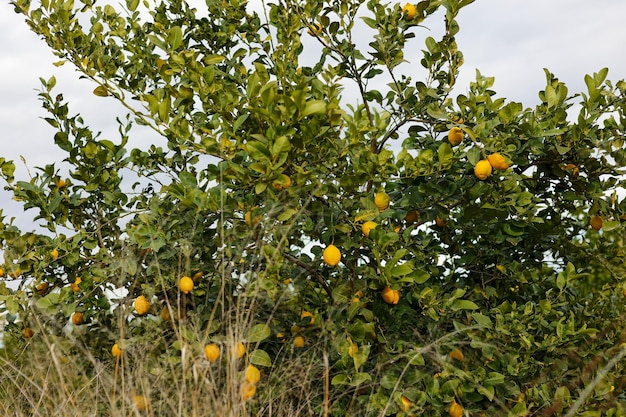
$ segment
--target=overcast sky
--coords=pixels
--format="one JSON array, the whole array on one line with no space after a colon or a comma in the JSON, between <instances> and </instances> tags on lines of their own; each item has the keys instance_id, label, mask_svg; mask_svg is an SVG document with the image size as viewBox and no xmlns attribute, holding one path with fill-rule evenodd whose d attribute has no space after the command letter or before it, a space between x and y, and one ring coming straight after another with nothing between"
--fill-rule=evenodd
<instances>
[{"instance_id":1,"label":"overcast sky","mask_svg":"<svg viewBox=\"0 0 626 417\"><path fill-rule=\"evenodd\" d=\"M476 67L483 75L496 77L494 89L501 96L532 106L537 103L537 92L545 86L544 67L552 71L559 79L567 84L571 93L585 90L583 76L605 67L609 68L609 79L616 81L626 78L626 0L477 0L461 12L459 19L461 29L456 41L466 57L456 92L464 92L467 85L474 79ZM92 96L93 85L78 79L78 74L69 66L55 67L51 64L57 60L48 50L45 44L34 35L9 4L3 2L0 7L0 122L3 127L0 156L19 162L21 154L25 157L30 168L57 161L64 155L55 148L52 138L55 132L40 118L44 115L35 90L40 87L39 77L48 78L53 75L59 80L55 93L62 93L70 102L72 113L79 112L94 130L115 129L114 115L119 109L113 101ZM0 205L7 212L17 216L16 204L4 200ZM423 44L419 43L412 61L418 67ZM24 175L25 169L20 169L19 174Z\"/></svg>"}]
</instances>

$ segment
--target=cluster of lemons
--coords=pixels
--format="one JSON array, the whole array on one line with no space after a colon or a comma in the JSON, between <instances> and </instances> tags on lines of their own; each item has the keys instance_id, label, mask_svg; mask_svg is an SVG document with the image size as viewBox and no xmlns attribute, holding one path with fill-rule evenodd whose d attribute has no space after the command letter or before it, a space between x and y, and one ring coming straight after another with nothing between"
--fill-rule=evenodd
<instances>
[{"instance_id":1,"label":"cluster of lemons","mask_svg":"<svg viewBox=\"0 0 626 417\"><path fill-rule=\"evenodd\" d=\"M504 171L509 168L510 164L506 158L499 153L494 153L489 155L484 159L477 162L474 168L474 175L480 180L485 180L491 176L493 169ZM453 146L457 146L463 141L464 133L462 129L455 126L448 133L448 141Z\"/></svg>"}]
</instances>

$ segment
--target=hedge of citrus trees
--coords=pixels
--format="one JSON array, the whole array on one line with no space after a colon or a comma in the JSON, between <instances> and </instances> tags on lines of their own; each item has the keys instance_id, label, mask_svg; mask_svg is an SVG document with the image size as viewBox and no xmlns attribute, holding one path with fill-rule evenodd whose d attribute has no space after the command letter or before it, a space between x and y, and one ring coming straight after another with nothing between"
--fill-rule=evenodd
<instances>
[{"instance_id":1,"label":"hedge of citrus trees","mask_svg":"<svg viewBox=\"0 0 626 417\"><path fill-rule=\"evenodd\" d=\"M24 233L5 218L0 231L7 279L20 284L2 288L4 339L8 356L44 339L86 353L111 370L142 352L148 384L156 378L176 384L192 372L189 362L215 371L214 400L254 415L271 415L270 406L279 396L303 415L492 416L560 415L625 416L625 279L623 174L626 82L608 82L606 68L584 78L588 90L574 95L549 71L535 108L501 98L492 89L494 79L477 72L475 82L452 92L464 58L455 41L460 34L456 18L473 0L426 0L410 4L340 0L208 1L192 5L180 0L153 3L133 0L117 5L95 0L13 0L16 10L64 63L73 66L104 106L119 101L129 114L118 119L119 137L100 137L55 89L55 78L43 79L40 95L55 144L66 153L66 158L37 169L30 180L13 178L15 163L2 158L0 169L10 191L46 230ZM155 392L135 400L138 409L165 410L163 396ZM296 378L308 380L306 397L284 385ZM442 35L434 37L424 27L443 25ZM280 369L293 369L295 376L282 380ZM189 376L189 390L203 384Z\"/></svg>"}]
</instances>

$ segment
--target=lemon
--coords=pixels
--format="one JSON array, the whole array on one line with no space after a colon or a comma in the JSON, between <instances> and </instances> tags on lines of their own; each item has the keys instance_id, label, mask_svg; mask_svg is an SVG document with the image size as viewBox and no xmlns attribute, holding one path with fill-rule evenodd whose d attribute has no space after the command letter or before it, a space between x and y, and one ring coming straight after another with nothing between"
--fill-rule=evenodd
<instances>
[{"instance_id":1,"label":"lemon","mask_svg":"<svg viewBox=\"0 0 626 417\"><path fill-rule=\"evenodd\" d=\"M374 203L381 213L382 212L388 208L390 199L388 195L383 191L376 193L374 200Z\"/></svg>"},{"instance_id":2,"label":"lemon","mask_svg":"<svg viewBox=\"0 0 626 417\"><path fill-rule=\"evenodd\" d=\"M164 321L168 321L171 319L171 315L170 310L168 306L166 306L161 310L160 314L160 318Z\"/></svg>"},{"instance_id":3,"label":"lemon","mask_svg":"<svg viewBox=\"0 0 626 417\"><path fill-rule=\"evenodd\" d=\"M260 370L253 365L250 365L246 368L245 373L245 379L248 383L252 384L256 384L260 380L261 374L260 375Z\"/></svg>"},{"instance_id":4,"label":"lemon","mask_svg":"<svg viewBox=\"0 0 626 417\"><path fill-rule=\"evenodd\" d=\"M292 184L292 182L290 177L284 174L280 174L279 178L275 180L272 184L274 189L277 191L281 191L285 189L290 187Z\"/></svg>"},{"instance_id":5,"label":"lemon","mask_svg":"<svg viewBox=\"0 0 626 417\"><path fill-rule=\"evenodd\" d=\"M419 212L416 210L411 210L406 214L404 219L406 223L411 224L417 223L419 220Z\"/></svg>"},{"instance_id":6,"label":"lemon","mask_svg":"<svg viewBox=\"0 0 626 417\"><path fill-rule=\"evenodd\" d=\"M458 127L453 127L448 133L448 139L449 143L453 146L459 145L462 141L464 137L464 132Z\"/></svg>"},{"instance_id":7,"label":"lemon","mask_svg":"<svg viewBox=\"0 0 626 417\"><path fill-rule=\"evenodd\" d=\"M392 305L398 304L400 297L400 291L391 289L388 285L383 289L382 293L382 297L384 301L388 304L394 304Z\"/></svg>"},{"instance_id":8,"label":"lemon","mask_svg":"<svg viewBox=\"0 0 626 417\"><path fill-rule=\"evenodd\" d=\"M179 287L180 291L186 294L187 294L192 291L194 287L194 283L193 279L187 276L183 276L180 280L179 283Z\"/></svg>"},{"instance_id":9,"label":"lemon","mask_svg":"<svg viewBox=\"0 0 626 417\"><path fill-rule=\"evenodd\" d=\"M146 296L141 295L134 300L133 306L138 315L142 315L146 314L149 311L150 307L150 302L144 297Z\"/></svg>"},{"instance_id":10,"label":"lemon","mask_svg":"<svg viewBox=\"0 0 626 417\"><path fill-rule=\"evenodd\" d=\"M452 404L450 405L449 412L450 417L462 417L463 415L463 409L461 405L455 402L457 401L453 400Z\"/></svg>"},{"instance_id":11,"label":"lemon","mask_svg":"<svg viewBox=\"0 0 626 417\"><path fill-rule=\"evenodd\" d=\"M3 277L5 272L4 270L5 269L0 267L0 277Z\"/></svg>"},{"instance_id":12,"label":"lemon","mask_svg":"<svg viewBox=\"0 0 626 417\"><path fill-rule=\"evenodd\" d=\"M594 230L598 231L602 228L603 222L603 221L602 217L595 215L597 216L593 216L590 220L590 225Z\"/></svg>"},{"instance_id":13,"label":"lemon","mask_svg":"<svg viewBox=\"0 0 626 417\"><path fill-rule=\"evenodd\" d=\"M84 320L84 317L82 312L76 312L72 314L71 320L74 325L79 325L83 324Z\"/></svg>"},{"instance_id":14,"label":"lemon","mask_svg":"<svg viewBox=\"0 0 626 417\"><path fill-rule=\"evenodd\" d=\"M503 171L509 168L509 164L507 162L505 157L498 153L493 153L495 154L490 154L487 158L491 166L495 169Z\"/></svg>"},{"instance_id":15,"label":"lemon","mask_svg":"<svg viewBox=\"0 0 626 417\"><path fill-rule=\"evenodd\" d=\"M117 358L121 357L122 353L122 350L116 342L112 347L111 352L113 356Z\"/></svg>"},{"instance_id":16,"label":"lemon","mask_svg":"<svg viewBox=\"0 0 626 417\"><path fill-rule=\"evenodd\" d=\"M323 252L323 259L326 264L330 266L336 266L340 262L341 258L341 253L339 249L335 245L331 244L332 245L327 246Z\"/></svg>"},{"instance_id":17,"label":"lemon","mask_svg":"<svg viewBox=\"0 0 626 417\"><path fill-rule=\"evenodd\" d=\"M239 359L244 356L245 352L245 347L243 343L239 342L232 347L231 352L232 357L236 359Z\"/></svg>"},{"instance_id":18,"label":"lemon","mask_svg":"<svg viewBox=\"0 0 626 417\"><path fill-rule=\"evenodd\" d=\"M201 271L199 271L195 273L192 279L193 279L194 283L195 282L199 281L203 276L203 272Z\"/></svg>"},{"instance_id":19,"label":"lemon","mask_svg":"<svg viewBox=\"0 0 626 417\"><path fill-rule=\"evenodd\" d=\"M55 260L57 259L59 255L59 251L57 249L53 249L50 253L51 253L52 259Z\"/></svg>"},{"instance_id":20,"label":"lemon","mask_svg":"<svg viewBox=\"0 0 626 417\"><path fill-rule=\"evenodd\" d=\"M57 180L56 185L59 188L64 188L66 186L66 182L63 178Z\"/></svg>"},{"instance_id":21,"label":"lemon","mask_svg":"<svg viewBox=\"0 0 626 417\"><path fill-rule=\"evenodd\" d=\"M241 394L244 401L246 401L252 397L253 397L256 392L256 386L253 384L251 384L246 381L242 385L241 390Z\"/></svg>"},{"instance_id":22,"label":"lemon","mask_svg":"<svg viewBox=\"0 0 626 417\"><path fill-rule=\"evenodd\" d=\"M463 361L464 359L464 354L458 349L453 349L449 354L450 358L455 359L459 361Z\"/></svg>"},{"instance_id":23,"label":"lemon","mask_svg":"<svg viewBox=\"0 0 626 417\"><path fill-rule=\"evenodd\" d=\"M365 237L369 237L369 235L370 231L376 227L377 225L378 224L372 221L368 221L364 223L363 224L361 228L362 232L365 236Z\"/></svg>"},{"instance_id":24,"label":"lemon","mask_svg":"<svg viewBox=\"0 0 626 417\"><path fill-rule=\"evenodd\" d=\"M319 23L317 22L315 22L311 24L308 29L307 32L310 36L314 36L319 35L322 33L323 26Z\"/></svg>"},{"instance_id":25,"label":"lemon","mask_svg":"<svg viewBox=\"0 0 626 417\"><path fill-rule=\"evenodd\" d=\"M488 160L487 159L483 159L483 160L478 161L475 167L474 168L474 173L476 177L480 180L485 180L491 175L492 171L492 167Z\"/></svg>"},{"instance_id":26,"label":"lemon","mask_svg":"<svg viewBox=\"0 0 626 417\"><path fill-rule=\"evenodd\" d=\"M214 362L218 360L220 356L220 350L219 346L214 343L209 343L211 344L206 345L204 349L205 356L208 361L210 362Z\"/></svg>"},{"instance_id":27,"label":"lemon","mask_svg":"<svg viewBox=\"0 0 626 417\"><path fill-rule=\"evenodd\" d=\"M49 287L49 283L47 282L43 282L41 283L36 285L36 288L35 286L38 295L41 296L45 295L47 292Z\"/></svg>"},{"instance_id":28,"label":"lemon","mask_svg":"<svg viewBox=\"0 0 626 417\"><path fill-rule=\"evenodd\" d=\"M412 405L412 403L408 398L403 395L402 394L401 399L402 407L401 407L403 411L407 412L409 410Z\"/></svg>"},{"instance_id":29,"label":"lemon","mask_svg":"<svg viewBox=\"0 0 626 417\"><path fill-rule=\"evenodd\" d=\"M417 13L416 7L412 4L408 3L403 6L402 12L406 20L410 20L414 19Z\"/></svg>"},{"instance_id":30,"label":"lemon","mask_svg":"<svg viewBox=\"0 0 626 417\"><path fill-rule=\"evenodd\" d=\"M313 314L307 311L302 311L300 319L303 321L307 318L309 319L308 321L308 325L313 325L315 322L315 318Z\"/></svg>"},{"instance_id":31,"label":"lemon","mask_svg":"<svg viewBox=\"0 0 626 417\"><path fill-rule=\"evenodd\" d=\"M260 215L255 215L253 219L252 216L252 211L256 209L254 208L245 213L244 218L245 223L250 227L254 227L255 226L262 220L262 216Z\"/></svg>"},{"instance_id":32,"label":"lemon","mask_svg":"<svg viewBox=\"0 0 626 417\"><path fill-rule=\"evenodd\" d=\"M145 396L141 395L135 395L133 398L133 402L136 408L141 411L146 410L149 406L149 401Z\"/></svg>"},{"instance_id":33,"label":"lemon","mask_svg":"<svg viewBox=\"0 0 626 417\"><path fill-rule=\"evenodd\" d=\"M29 327L27 327L23 329L22 334L25 339L28 339L33 337L34 333L34 331Z\"/></svg>"},{"instance_id":34,"label":"lemon","mask_svg":"<svg viewBox=\"0 0 626 417\"><path fill-rule=\"evenodd\" d=\"M80 289L79 285L82 281L80 277L76 277L74 282L70 285L72 290L75 292L79 292L80 290Z\"/></svg>"},{"instance_id":35,"label":"lemon","mask_svg":"<svg viewBox=\"0 0 626 417\"><path fill-rule=\"evenodd\" d=\"M304 347L305 343L304 338L301 336L297 336L294 338L293 345L293 346L297 348L301 348Z\"/></svg>"}]
</instances>

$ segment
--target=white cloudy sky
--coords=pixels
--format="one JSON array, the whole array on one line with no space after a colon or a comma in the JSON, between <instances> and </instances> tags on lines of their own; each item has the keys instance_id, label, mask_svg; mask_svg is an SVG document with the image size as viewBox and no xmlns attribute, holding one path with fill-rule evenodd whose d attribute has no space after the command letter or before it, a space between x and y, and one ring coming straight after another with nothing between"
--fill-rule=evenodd
<instances>
[{"instance_id":1,"label":"white cloudy sky","mask_svg":"<svg viewBox=\"0 0 626 417\"><path fill-rule=\"evenodd\" d=\"M495 90L502 96L532 106L537 102L537 93L545 84L544 67L549 69L568 85L571 93L585 90L583 75L609 66L609 79L616 81L626 78L626 23L626 0L478 0L463 10L459 20L461 29L457 41L466 58L459 84L461 91L474 77L476 67L484 74L496 77ZM21 154L26 158L30 168L59 160L64 155L55 149L52 139L54 132L41 118L44 114L37 99L38 77L48 78L54 74L58 80L57 93L62 92L75 111L79 111L95 130L115 129L113 100L102 100L92 95L93 86L84 81L80 81L70 67L53 67L55 59L45 46L27 27L9 4L3 2L0 6L0 121L3 129L0 145L0 156L19 161ZM18 206L6 200L6 194L0 194L0 208L16 216ZM412 62L419 67L421 43Z\"/></svg>"}]
</instances>

